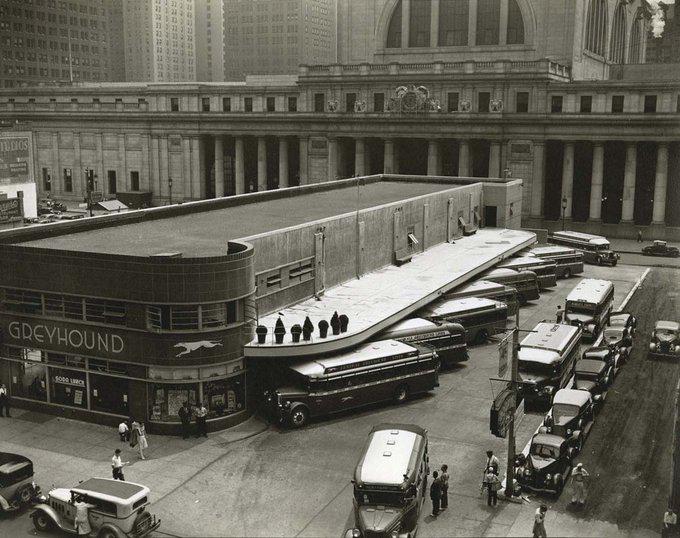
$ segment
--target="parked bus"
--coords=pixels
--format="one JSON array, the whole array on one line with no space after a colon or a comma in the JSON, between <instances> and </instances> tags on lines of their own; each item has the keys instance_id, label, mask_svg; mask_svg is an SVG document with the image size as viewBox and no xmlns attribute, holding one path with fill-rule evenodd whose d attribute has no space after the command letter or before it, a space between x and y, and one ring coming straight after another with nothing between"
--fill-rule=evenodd
<instances>
[{"instance_id":1,"label":"parked bus","mask_svg":"<svg viewBox=\"0 0 680 538\"><path fill-rule=\"evenodd\" d=\"M392 340L384 340L366 344L352 351L332 356L295 362L279 367L271 378L278 381L276 388L265 393L266 405L278 421L298 428L304 426L310 418L327 415L384 401L404 402L412 395L427 392L437 386L440 363L437 353L428 348Z\"/></svg>"},{"instance_id":2,"label":"parked bus","mask_svg":"<svg viewBox=\"0 0 680 538\"><path fill-rule=\"evenodd\" d=\"M499 268L509 268L520 272L528 270L536 274L538 281L539 289L545 289L557 286L556 269L556 262L549 260L528 256L521 256L507 259L498 265Z\"/></svg>"},{"instance_id":3,"label":"parked bus","mask_svg":"<svg viewBox=\"0 0 680 538\"><path fill-rule=\"evenodd\" d=\"M456 288L454 290L445 294L444 297L448 299L460 299L470 297L476 297L493 299L505 303L508 308L508 317L515 316L519 306L517 302L517 290L513 287L487 280L478 280Z\"/></svg>"},{"instance_id":4,"label":"parked bus","mask_svg":"<svg viewBox=\"0 0 680 538\"><path fill-rule=\"evenodd\" d=\"M559 278L568 278L573 275L583 273L584 269L583 260L583 253L572 248L564 246L545 246L534 248L528 251L527 255L556 262L556 276Z\"/></svg>"},{"instance_id":5,"label":"parked bus","mask_svg":"<svg viewBox=\"0 0 680 538\"><path fill-rule=\"evenodd\" d=\"M448 366L456 362L467 361L469 357L467 349L465 328L461 324L450 323L437 324L421 318L410 318L402 321L392 326L380 334L378 338L382 340L392 339L409 344L423 345L435 350L442 364Z\"/></svg>"},{"instance_id":6,"label":"parked bus","mask_svg":"<svg viewBox=\"0 0 680 538\"><path fill-rule=\"evenodd\" d=\"M372 428L366 445L356 467L353 480L354 498L353 502L355 527L346 531L345 538L368 537L416 536L420 513L425 500L429 496L428 487L429 463L427 430L415 425L387 423L378 425Z\"/></svg>"},{"instance_id":7,"label":"parked bus","mask_svg":"<svg viewBox=\"0 0 680 538\"><path fill-rule=\"evenodd\" d=\"M565 307L565 322L574 325L582 326L584 338L595 340L601 329L606 326L613 308L614 286L611 281L596 279L582 279L579 283L567 296Z\"/></svg>"},{"instance_id":8,"label":"parked bus","mask_svg":"<svg viewBox=\"0 0 680 538\"><path fill-rule=\"evenodd\" d=\"M507 315L508 308L505 303L485 298L472 297L463 299L448 299L440 300L418 311L419 316L437 323L449 322L458 323L466 329L466 340L468 344L485 342L489 336L506 331Z\"/></svg>"},{"instance_id":9,"label":"parked bus","mask_svg":"<svg viewBox=\"0 0 680 538\"><path fill-rule=\"evenodd\" d=\"M620 256L616 253L612 251L609 241L604 237L590 234L570 231L557 231L548 234L548 243L565 246L581 251L585 263L616 266Z\"/></svg>"},{"instance_id":10,"label":"parked bus","mask_svg":"<svg viewBox=\"0 0 680 538\"><path fill-rule=\"evenodd\" d=\"M519 373L522 383L522 394L525 400L525 408L549 407L556 392L567 386L573 374L574 368L580 352L580 345L581 331L580 327L563 324L557 324L542 322L535 327L531 333L522 340L518 354L519 364Z\"/></svg>"},{"instance_id":11,"label":"parked bus","mask_svg":"<svg viewBox=\"0 0 680 538\"><path fill-rule=\"evenodd\" d=\"M539 287L537 275L531 271L526 270L521 272L507 268L497 268L482 273L481 277L485 280L510 286L516 289L519 302L522 306L530 301L539 299Z\"/></svg>"}]
</instances>

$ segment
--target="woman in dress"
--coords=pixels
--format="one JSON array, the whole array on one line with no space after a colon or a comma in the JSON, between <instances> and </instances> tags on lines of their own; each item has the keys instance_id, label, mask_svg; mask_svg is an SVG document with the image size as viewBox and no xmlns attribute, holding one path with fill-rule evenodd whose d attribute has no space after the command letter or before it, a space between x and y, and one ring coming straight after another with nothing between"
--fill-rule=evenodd
<instances>
[{"instance_id":1,"label":"woman in dress","mask_svg":"<svg viewBox=\"0 0 680 538\"><path fill-rule=\"evenodd\" d=\"M143 422L138 422L135 420L132 424L133 438L136 439L136 443L138 447L140 458L145 461L144 450L148 447L148 443L146 437L145 426Z\"/></svg>"}]
</instances>

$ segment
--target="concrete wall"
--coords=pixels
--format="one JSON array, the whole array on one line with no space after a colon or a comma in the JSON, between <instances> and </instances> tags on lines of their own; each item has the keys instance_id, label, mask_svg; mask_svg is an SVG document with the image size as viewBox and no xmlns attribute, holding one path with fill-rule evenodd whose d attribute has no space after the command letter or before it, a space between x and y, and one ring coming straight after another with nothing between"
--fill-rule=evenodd
<instances>
[{"instance_id":1,"label":"concrete wall","mask_svg":"<svg viewBox=\"0 0 680 538\"><path fill-rule=\"evenodd\" d=\"M483 206L497 206L497 227L504 228L519 229L521 224L523 180L517 179L509 183L483 183Z\"/></svg>"}]
</instances>

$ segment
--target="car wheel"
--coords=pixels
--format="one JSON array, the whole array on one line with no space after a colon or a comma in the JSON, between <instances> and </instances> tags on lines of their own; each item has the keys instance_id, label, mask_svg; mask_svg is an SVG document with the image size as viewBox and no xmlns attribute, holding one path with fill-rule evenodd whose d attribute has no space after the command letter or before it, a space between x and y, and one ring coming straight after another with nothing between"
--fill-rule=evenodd
<instances>
[{"instance_id":1,"label":"car wheel","mask_svg":"<svg viewBox=\"0 0 680 538\"><path fill-rule=\"evenodd\" d=\"M295 428L299 428L304 426L308 422L309 416L309 411L305 406L301 405L296 407L291 411L290 420L291 425Z\"/></svg>"},{"instance_id":2,"label":"car wheel","mask_svg":"<svg viewBox=\"0 0 680 538\"><path fill-rule=\"evenodd\" d=\"M53 523L51 519L45 514L41 512L34 514L32 518L34 526L37 531L44 532L49 531L53 527Z\"/></svg>"},{"instance_id":3,"label":"car wheel","mask_svg":"<svg viewBox=\"0 0 680 538\"><path fill-rule=\"evenodd\" d=\"M571 273L570 269L566 268L563 274L563 277L568 279L569 278L571 277Z\"/></svg>"},{"instance_id":4,"label":"car wheel","mask_svg":"<svg viewBox=\"0 0 680 538\"><path fill-rule=\"evenodd\" d=\"M394 399L395 403L401 403L405 402L408 398L408 393L409 393L407 385L401 385L395 390Z\"/></svg>"},{"instance_id":5,"label":"car wheel","mask_svg":"<svg viewBox=\"0 0 680 538\"><path fill-rule=\"evenodd\" d=\"M112 530L108 528L106 528L101 530L98 534L98 538L118 538L118 534L116 533Z\"/></svg>"}]
</instances>

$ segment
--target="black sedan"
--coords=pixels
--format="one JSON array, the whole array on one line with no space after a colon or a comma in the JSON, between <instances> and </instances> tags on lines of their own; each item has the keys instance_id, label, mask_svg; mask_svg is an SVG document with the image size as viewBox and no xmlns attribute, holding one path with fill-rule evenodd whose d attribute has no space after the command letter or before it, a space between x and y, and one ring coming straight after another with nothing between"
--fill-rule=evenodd
<instances>
[{"instance_id":1,"label":"black sedan","mask_svg":"<svg viewBox=\"0 0 680 538\"><path fill-rule=\"evenodd\" d=\"M654 240L652 245L643 247L642 252L643 255L653 256L668 257L676 257L680 256L680 251L677 247L669 246L666 241Z\"/></svg>"}]
</instances>

